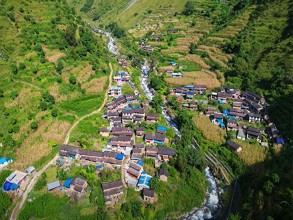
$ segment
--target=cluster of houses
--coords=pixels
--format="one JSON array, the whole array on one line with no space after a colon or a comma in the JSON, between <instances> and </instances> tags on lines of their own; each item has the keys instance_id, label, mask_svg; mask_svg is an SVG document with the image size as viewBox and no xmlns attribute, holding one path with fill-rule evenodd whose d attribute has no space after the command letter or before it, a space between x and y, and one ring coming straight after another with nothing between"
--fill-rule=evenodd
<instances>
[{"instance_id":1,"label":"cluster of houses","mask_svg":"<svg viewBox=\"0 0 293 220\"><path fill-rule=\"evenodd\" d=\"M229 131L236 131L237 133L236 138L242 140L251 139L255 139L264 146L268 146L268 143L262 141L264 136L271 141L271 143L281 146L284 144L284 140L280 135L276 127L276 125L271 122L266 114L266 102L264 97L251 92L242 92L238 89L235 89L229 86L224 86L219 88L219 92L212 92L209 96L209 100L216 100L219 105L228 103L232 105L231 109L220 112L215 107L209 106L206 109L204 113L210 118L212 123L222 128L226 128ZM206 86L200 85L195 86L191 85L192 86L179 87L174 89L170 89L170 94L175 95L178 102L182 104L182 108L193 110L198 110L198 101L194 101L195 94L204 94L206 91ZM266 129L257 128L253 125L261 122L264 121L268 124ZM240 121L244 121L248 122L248 125L240 126ZM238 148L239 151L242 148Z\"/></svg>"},{"instance_id":2,"label":"cluster of houses","mask_svg":"<svg viewBox=\"0 0 293 220\"><path fill-rule=\"evenodd\" d=\"M9 175L6 179L4 183L3 182L2 190L6 192L12 192L16 194L17 195L21 196L24 188L25 188L28 183L29 177L31 175L35 172L35 168L32 166L31 166L26 169L25 170L24 172L16 170Z\"/></svg>"},{"instance_id":3,"label":"cluster of houses","mask_svg":"<svg viewBox=\"0 0 293 220\"><path fill-rule=\"evenodd\" d=\"M59 180L54 181L47 184L47 189L49 192L64 191L68 196L77 195L75 196L79 199L86 195L87 191L87 187L88 185L87 181L81 178L77 177L75 178L69 178L64 181L63 185L61 184Z\"/></svg>"},{"instance_id":4,"label":"cluster of houses","mask_svg":"<svg viewBox=\"0 0 293 220\"><path fill-rule=\"evenodd\" d=\"M175 95L177 99L177 101L181 103L185 100L190 101L194 98L196 94L200 94L201 95L205 93L207 89L208 88L204 85L188 85L183 87L171 88L169 91L169 92L171 95Z\"/></svg>"},{"instance_id":5,"label":"cluster of houses","mask_svg":"<svg viewBox=\"0 0 293 220\"><path fill-rule=\"evenodd\" d=\"M74 159L79 160L82 165L87 165L92 164L98 167L99 167L99 165L110 167L110 166L118 167L116 166L121 167L124 156L118 153L105 151L106 152L101 152L86 150L76 147L68 145L62 145L60 148L59 153L60 157L65 158L63 157L68 157Z\"/></svg>"},{"instance_id":6,"label":"cluster of houses","mask_svg":"<svg viewBox=\"0 0 293 220\"><path fill-rule=\"evenodd\" d=\"M149 51L149 52L153 51L153 47L150 45L146 44L146 40L148 39L142 38L140 42L138 43L141 50Z\"/></svg>"},{"instance_id":7,"label":"cluster of houses","mask_svg":"<svg viewBox=\"0 0 293 220\"><path fill-rule=\"evenodd\" d=\"M122 86L121 85L130 81L130 74L129 76L128 72L122 71L118 71L114 77L114 81L116 82L118 86Z\"/></svg>"}]
</instances>

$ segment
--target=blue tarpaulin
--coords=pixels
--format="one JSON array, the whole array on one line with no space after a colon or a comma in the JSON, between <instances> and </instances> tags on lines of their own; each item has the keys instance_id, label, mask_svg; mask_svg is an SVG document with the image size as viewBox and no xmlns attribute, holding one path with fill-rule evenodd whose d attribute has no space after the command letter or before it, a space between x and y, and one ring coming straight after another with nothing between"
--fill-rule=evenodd
<instances>
[{"instance_id":1,"label":"blue tarpaulin","mask_svg":"<svg viewBox=\"0 0 293 220\"><path fill-rule=\"evenodd\" d=\"M12 189L12 191L17 189L19 186L18 184L11 183L7 181L5 181L2 188L4 191L11 191Z\"/></svg>"},{"instance_id":2,"label":"blue tarpaulin","mask_svg":"<svg viewBox=\"0 0 293 220\"><path fill-rule=\"evenodd\" d=\"M102 163L101 165L97 165L96 168L97 169L102 169L103 167Z\"/></svg>"},{"instance_id":3,"label":"blue tarpaulin","mask_svg":"<svg viewBox=\"0 0 293 220\"><path fill-rule=\"evenodd\" d=\"M166 131L166 127L164 126L157 126L157 131Z\"/></svg>"},{"instance_id":4,"label":"blue tarpaulin","mask_svg":"<svg viewBox=\"0 0 293 220\"><path fill-rule=\"evenodd\" d=\"M70 188L70 186L73 180L73 178L69 178L66 180L65 181L63 185L64 187L69 188Z\"/></svg>"},{"instance_id":5,"label":"blue tarpaulin","mask_svg":"<svg viewBox=\"0 0 293 220\"><path fill-rule=\"evenodd\" d=\"M285 142L283 138L277 138L276 143L279 144L285 144Z\"/></svg>"},{"instance_id":6,"label":"blue tarpaulin","mask_svg":"<svg viewBox=\"0 0 293 220\"><path fill-rule=\"evenodd\" d=\"M114 157L118 160L123 160L124 156L123 154L116 154L116 157Z\"/></svg>"},{"instance_id":7,"label":"blue tarpaulin","mask_svg":"<svg viewBox=\"0 0 293 220\"><path fill-rule=\"evenodd\" d=\"M225 115L229 115L230 113L230 111L228 110L223 110L223 114Z\"/></svg>"},{"instance_id":8,"label":"blue tarpaulin","mask_svg":"<svg viewBox=\"0 0 293 220\"><path fill-rule=\"evenodd\" d=\"M145 165L144 164L140 159L138 162L137 160L137 164L139 164L141 166Z\"/></svg>"}]
</instances>

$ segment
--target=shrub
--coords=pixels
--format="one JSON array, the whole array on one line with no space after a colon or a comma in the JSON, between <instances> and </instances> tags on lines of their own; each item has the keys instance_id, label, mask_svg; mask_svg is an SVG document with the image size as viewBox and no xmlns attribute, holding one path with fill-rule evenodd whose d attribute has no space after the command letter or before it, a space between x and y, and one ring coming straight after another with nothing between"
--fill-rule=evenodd
<instances>
[{"instance_id":1,"label":"shrub","mask_svg":"<svg viewBox=\"0 0 293 220\"><path fill-rule=\"evenodd\" d=\"M58 111L55 109L54 108L51 112L51 114L53 117L57 117L58 115Z\"/></svg>"},{"instance_id":2,"label":"shrub","mask_svg":"<svg viewBox=\"0 0 293 220\"><path fill-rule=\"evenodd\" d=\"M77 81L76 82L76 77L72 75L69 77L69 82L73 85L75 85Z\"/></svg>"},{"instance_id":3,"label":"shrub","mask_svg":"<svg viewBox=\"0 0 293 220\"><path fill-rule=\"evenodd\" d=\"M38 125L37 122L32 122L30 126L32 130L37 130L38 129Z\"/></svg>"},{"instance_id":4,"label":"shrub","mask_svg":"<svg viewBox=\"0 0 293 220\"><path fill-rule=\"evenodd\" d=\"M27 68L26 67L25 63L21 62L19 64L19 69L23 70Z\"/></svg>"}]
</instances>

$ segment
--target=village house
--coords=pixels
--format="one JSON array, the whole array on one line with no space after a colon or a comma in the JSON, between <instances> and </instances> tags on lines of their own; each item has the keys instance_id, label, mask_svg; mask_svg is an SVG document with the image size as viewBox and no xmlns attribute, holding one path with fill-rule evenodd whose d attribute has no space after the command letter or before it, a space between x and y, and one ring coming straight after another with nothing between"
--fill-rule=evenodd
<instances>
[{"instance_id":1,"label":"village house","mask_svg":"<svg viewBox=\"0 0 293 220\"><path fill-rule=\"evenodd\" d=\"M207 111L206 109L205 111L205 115L208 116L213 116L214 114L215 112L216 114L216 108L212 107L208 107Z\"/></svg>"},{"instance_id":2,"label":"village house","mask_svg":"<svg viewBox=\"0 0 293 220\"><path fill-rule=\"evenodd\" d=\"M266 104L266 102L264 98L264 97L261 96L251 92L246 91L246 93L245 91L242 95L243 98L248 99L257 103L257 104L264 105Z\"/></svg>"},{"instance_id":3,"label":"village house","mask_svg":"<svg viewBox=\"0 0 293 220\"><path fill-rule=\"evenodd\" d=\"M259 128L248 127L247 130L247 139L257 139L258 142L262 141L261 140L261 129Z\"/></svg>"},{"instance_id":4,"label":"village house","mask_svg":"<svg viewBox=\"0 0 293 220\"><path fill-rule=\"evenodd\" d=\"M86 188L88 184L87 183L84 179L78 178L74 178L74 179L71 184L71 188L75 191L79 193L83 193L86 192Z\"/></svg>"},{"instance_id":5,"label":"village house","mask_svg":"<svg viewBox=\"0 0 293 220\"><path fill-rule=\"evenodd\" d=\"M123 128L112 128L112 135L117 136L121 135L132 136L133 134L133 130L131 128L125 127L126 128L121 127Z\"/></svg>"},{"instance_id":6,"label":"village house","mask_svg":"<svg viewBox=\"0 0 293 220\"><path fill-rule=\"evenodd\" d=\"M103 161L104 159L104 164L109 165L113 165L119 167L122 165L123 157L121 161L120 157L119 160L117 157L116 159L117 153L109 151L105 151L103 152L104 156Z\"/></svg>"},{"instance_id":7,"label":"village house","mask_svg":"<svg viewBox=\"0 0 293 220\"><path fill-rule=\"evenodd\" d=\"M133 117L137 118L141 118L144 119L145 116L145 112L143 108L133 108Z\"/></svg>"},{"instance_id":8,"label":"village house","mask_svg":"<svg viewBox=\"0 0 293 220\"><path fill-rule=\"evenodd\" d=\"M63 145L60 147L59 154L62 157L69 157L73 159L77 159L79 155L79 148L73 146L67 145Z\"/></svg>"},{"instance_id":9,"label":"village house","mask_svg":"<svg viewBox=\"0 0 293 220\"><path fill-rule=\"evenodd\" d=\"M25 187L28 181L28 174L17 170L13 172L6 178L6 180L3 185L2 188L4 191L12 191L19 195L23 194L22 193L22 191Z\"/></svg>"},{"instance_id":10,"label":"village house","mask_svg":"<svg viewBox=\"0 0 293 220\"><path fill-rule=\"evenodd\" d=\"M144 171L143 171L138 180L137 186L139 190L145 189L146 188L150 188L150 182L152 178L153 177L149 175Z\"/></svg>"},{"instance_id":11,"label":"village house","mask_svg":"<svg viewBox=\"0 0 293 220\"><path fill-rule=\"evenodd\" d=\"M155 202L155 193L153 189L144 188L143 191L143 200L148 203L152 203L151 204Z\"/></svg>"},{"instance_id":12,"label":"village house","mask_svg":"<svg viewBox=\"0 0 293 220\"><path fill-rule=\"evenodd\" d=\"M193 99L195 94L194 91L188 91L186 94L186 99Z\"/></svg>"},{"instance_id":13,"label":"village house","mask_svg":"<svg viewBox=\"0 0 293 220\"><path fill-rule=\"evenodd\" d=\"M143 100L141 104L142 106L145 110L149 108L149 102L145 100L144 102Z\"/></svg>"},{"instance_id":14,"label":"village house","mask_svg":"<svg viewBox=\"0 0 293 220\"><path fill-rule=\"evenodd\" d=\"M140 124L144 119L146 117L134 116L133 118L133 122L136 124Z\"/></svg>"},{"instance_id":15,"label":"village house","mask_svg":"<svg viewBox=\"0 0 293 220\"><path fill-rule=\"evenodd\" d=\"M162 134L166 134L166 130L168 129L164 126L157 126L156 131L158 132L156 133Z\"/></svg>"},{"instance_id":16,"label":"village house","mask_svg":"<svg viewBox=\"0 0 293 220\"><path fill-rule=\"evenodd\" d=\"M271 141L275 141L273 140L276 139L278 137L279 133L279 132L275 124L274 123L270 123L268 127L266 129L268 137Z\"/></svg>"},{"instance_id":17,"label":"village house","mask_svg":"<svg viewBox=\"0 0 293 220\"><path fill-rule=\"evenodd\" d=\"M133 94L127 94L126 93L125 98L128 104L132 104L137 102L137 96Z\"/></svg>"},{"instance_id":18,"label":"village house","mask_svg":"<svg viewBox=\"0 0 293 220\"><path fill-rule=\"evenodd\" d=\"M113 110L117 108L117 107L121 107L122 109L126 104L127 106L127 102L124 96L121 96L117 98L112 102L106 104L106 106L107 110Z\"/></svg>"},{"instance_id":19,"label":"village house","mask_svg":"<svg viewBox=\"0 0 293 220\"><path fill-rule=\"evenodd\" d=\"M150 45L145 45L141 47L142 50L149 51L153 51L153 47Z\"/></svg>"},{"instance_id":20,"label":"village house","mask_svg":"<svg viewBox=\"0 0 293 220\"><path fill-rule=\"evenodd\" d=\"M229 99L232 99L232 95L228 93L224 92L219 92L217 95L218 102L221 104L227 103L228 98Z\"/></svg>"},{"instance_id":21,"label":"village house","mask_svg":"<svg viewBox=\"0 0 293 220\"><path fill-rule=\"evenodd\" d=\"M102 163L104 161L103 157L104 159L104 154L101 152L86 150L82 149L79 151L80 157L80 161L87 161L95 163Z\"/></svg>"},{"instance_id":22,"label":"village house","mask_svg":"<svg viewBox=\"0 0 293 220\"><path fill-rule=\"evenodd\" d=\"M233 130L231 131L234 131L238 129L238 124L236 120L227 120L227 130L229 131Z\"/></svg>"},{"instance_id":23,"label":"village house","mask_svg":"<svg viewBox=\"0 0 293 220\"><path fill-rule=\"evenodd\" d=\"M227 147L231 149L232 150L237 151L235 152L240 152L242 149L239 145L231 140L228 140L227 143Z\"/></svg>"},{"instance_id":24,"label":"village house","mask_svg":"<svg viewBox=\"0 0 293 220\"><path fill-rule=\"evenodd\" d=\"M148 157L154 158L157 159L158 155L158 148L156 147L147 146L145 150L145 156Z\"/></svg>"},{"instance_id":25,"label":"village house","mask_svg":"<svg viewBox=\"0 0 293 220\"><path fill-rule=\"evenodd\" d=\"M129 175L130 175L134 178L138 179L143 171L143 166L138 163L132 162L130 162L129 167L127 171Z\"/></svg>"},{"instance_id":26,"label":"village house","mask_svg":"<svg viewBox=\"0 0 293 220\"><path fill-rule=\"evenodd\" d=\"M112 86L109 91L108 94L109 96L117 98L115 97L118 97L122 95L122 90L121 86Z\"/></svg>"},{"instance_id":27,"label":"village house","mask_svg":"<svg viewBox=\"0 0 293 220\"><path fill-rule=\"evenodd\" d=\"M107 119L110 120L111 118L115 118L120 116L120 114L116 111L107 111Z\"/></svg>"},{"instance_id":28,"label":"village house","mask_svg":"<svg viewBox=\"0 0 293 220\"><path fill-rule=\"evenodd\" d=\"M104 195L104 197L106 205L112 205L112 206L116 204L117 203L119 203L123 196L123 185L122 180L117 180L119 181L108 182L102 183L102 188Z\"/></svg>"},{"instance_id":29,"label":"village house","mask_svg":"<svg viewBox=\"0 0 293 220\"><path fill-rule=\"evenodd\" d=\"M148 123L154 123L158 122L158 114L148 113L147 115L146 113L145 121Z\"/></svg>"},{"instance_id":30,"label":"village house","mask_svg":"<svg viewBox=\"0 0 293 220\"><path fill-rule=\"evenodd\" d=\"M257 114L260 114L262 112L263 108L261 105L249 99L244 99L243 104L249 108L249 110Z\"/></svg>"},{"instance_id":31,"label":"village house","mask_svg":"<svg viewBox=\"0 0 293 220\"><path fill-rule=\"evenodd\" d=\"M135 130L136 136L139 137L143 137L145 133L145 128L143 127L137 127Z\"/></svg>"},{"instance_id":32,"label":"village house","mask_svg":"<svg viewBox=\"0 0 293 220\"><path fill-rule=\"evenodd\" d=\"M221 127L221 128L225 127L224 120L224 115L221 113L214 113L213 119L212 122L213 123Z\"/></svg>"},{"instance_id":33,"label":"village house","mask_svg":"<svg viewBox=\"0 0 293 220\"><path fill-rule=\"evenodd\" d=\"M126 68L127 66L127 60L124 58L120 58L119 57L118 62L123 68Z\"/></svg>"},{"instance_id":34,"label":"village house","mask_svg":"<svg viewBox=\"0 0 293 220\"><path fill-rule=\"evenodd\" d=\"M35 171L35 167L33 166L29 166L29 167L25 169L25 172L30 175L34 173Z\"/></svg>"},{"instance_id":35,"label":"village house","mask_svg":"<svg viewBox=\"0 0 293 220\"><path fill-rule=\"evenodd\" d=\"M141 148L134 148L132 149L131 160L136 161L140 160L142 159L143 149Z\"/></svg>"},{"instance_id":36,"label":"village house","mask_svg":"<svg viewBox=\"0 0 293 220\"><path fill-rule=\"evenodd\" d=\"M198 108L197 102L191 102L189 103L189 107L192 111L193 110Z\"/></svg>"},{"instance_id":37,"label":"village house","mask_svg":"<svg viewBox=\"0 0 293 220\"><path fill-rule=\"evenodd\" d=\"M243 109L238 109L232 108L230 111L230 116L237 118L238 118L242 119L246 117L247 113L247 111Z\"/></svg>"},{"instance_id":38,"label":"village house","mask_svg":"<svg viewBox=\"0 0 293 220\"><path fill-rule=\"evenodd\" d=\"M145 139L144 137L146 143L151 144L164 144L165 140L165 134L158 133L152 134L154 133L146 133L145 135Z\"/></svg>"},{"instance_id":39,"label":"village house","mask_svg":"<svg viewBox=\"0 0 293 220\"><path fill-rule=\"evenodd\" d=\"M113 149L112 150L118 151L122 151L126 150L126 147L130 147L132 148L133 143L132 136L120 135L118 136L112 136L109 141L108 146L109 146Z\"/></svg>"},{"instance_id":40,"label":"village house","mask_svg":"<svg viewBox=\"0 0 293 220\"><path fill-rule=\"evenodd\" d=\"M241 99L237 99L233 101L232 107L235 109L241 109L242 104L242 100Z\"/></svg>"},{"instance_id":41,"label":"village house","mask_svg":"<svg viewBox=\"0 0 293 220\"><path fill-rule=\"evenodd\" d=\"M173 72L172 74L171 72L171 76L174 78L182 78L183 76L183 74L179 72L177 73Z\"/></svg>"},{"instance_id":42,"label":"village house","mask_svg":"<svg viewBox=\"0 0 293 220\"><path fill-rule=\"evenodd\" d=\"M158 158L159 160L168 162L170 158L174 157L176 154L176 150L172 148L164 147L158 147Z\"/></svg>"},{"instance_id":43,"label":"village house","mask_svg":"<svg viewBox=\"0 0 293 220\"><path fill-rule=\"evenodd\" d=\"M110 131L106 128L101 128L99 131L100 134L104 137L108 137L110 133Z\"/></svg>"},{"instance_id":44,"label":"village house","mask_svg":"<svg viewBox=\"0 0 293 220\"><path fill-rule=\"evenodd\" d=\"M207 89L206 85L196 85L194 88L195 91L197 91L197 93L201 95L205 93Z\"/></svg>"},{"instance_id":45,"label":"village house","mask_svg":"<svg viewBox=\"0 0 293 220\"><path fill-rule=\"evenodd\" d=\"M59 181L56 181L52 182L48 184L47 183L47 187L48 191L52 191L60 187L61 186Z\"/></svg>"},{"instance_id":46,"label":"village house","mask_svg":"<svg viewBox=\"0 0 293 220\"><path fill-rule=\"evenodd\" d=\"M259 123L261 120L261 115L260 114L250 113L249 112L248 117L249 123Z\"/></svg>"},{"instance_id":47,"label":"village house","mask_svg":"<svg viewBox=\"0 0 293 220\"><path fill-rule=\"evenodd\" d=\"M115 128L119 128L122 127L122 117L116 117L112 118L108 121L110 121L110 127L111 129Z\"/></svg>"},{"instance_id":48,"label":"village house","mask_svg":"<svg viewBox=\"0 0 293 220\"><path fill-rule=\"evenodd\" d=\"M241 128L239 129L238 130L237 135L237 139L244 140L246 140L246 132L247 134L246 129Z\"/></svg>"},{"instance_id":49,"label":"village house","mask_svg":"<svg viewBox=\"0 0 293 220\"><path fill-rule=\"evenodd\" d=\"M7 166L8 164L13 162L12 158L7 158L4 157L0 158L0 168Z\"/></svg>"},{"instance_id":50,"label":"village house","mask_svg":"<svg viewBox=\"0 0 293 220\"><path fill-rule=\"evenodd\" d=\"M165 168L161 168L158 173L159 177L160 180L166 182L167 182L168 178L168 170Z\"/></svg>"},{"instance_id":51,"label":"village house","mask_svg":"<svg viewBox=\"0 0 293 220\"><path fill-rule=\"evenodd\" d=\"M124 83L128 82L130 80L130 76L127 72L121 71L120 71L114 76L114 80L117 84L118 85L122 85Z\"/></svg>"}]
</instances>

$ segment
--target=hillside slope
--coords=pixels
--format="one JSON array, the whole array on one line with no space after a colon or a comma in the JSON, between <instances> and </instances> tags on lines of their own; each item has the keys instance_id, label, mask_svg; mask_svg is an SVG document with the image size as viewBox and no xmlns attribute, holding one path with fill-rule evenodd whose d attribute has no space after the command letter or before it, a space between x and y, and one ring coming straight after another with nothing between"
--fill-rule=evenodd
<instances>
[{"instance_id":1,"label":"hillside slope","mask_svg":"<svg viewBox=\"0 0 293 220\"><path fill-rule=\"evenodd\" d=\"M39 167L51 152L57 150L53 147L62 142L69 127L77 118L97 108L102 101L104 89L109 71L105 43L101 38L94 36L91 32L69 7L65 1L13 1L0 1L0 24L1 28L0 37L0 66L1 70L0 91L0 118L1 122L0 131L0 142L3 146L0 150L0 155L16 159L12 166L20 169L33 164Z\"/></svg>"},{"instance_id":2,"label":"hillside slope","mask_svg":"<svg viewBox=\"0 0 293 220\"><path fill-rule=\"evenodd\" d=\"M270 104L271 116L285 136L289 139L293 140L293 116L292 118L293 104L292 96L293 94L293 44L292 25L293 13L292 9L293 5L292 1L270 0L272 1L260 1L252 15L248 24L244 30L227 44L225 50L229 53L236 54L231 62L231 71L227 72L226 76L231 84L240 86L244 89L254 91L263 95L267 98Z\"/></svg>"}]
</instances>

